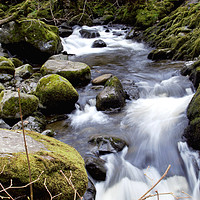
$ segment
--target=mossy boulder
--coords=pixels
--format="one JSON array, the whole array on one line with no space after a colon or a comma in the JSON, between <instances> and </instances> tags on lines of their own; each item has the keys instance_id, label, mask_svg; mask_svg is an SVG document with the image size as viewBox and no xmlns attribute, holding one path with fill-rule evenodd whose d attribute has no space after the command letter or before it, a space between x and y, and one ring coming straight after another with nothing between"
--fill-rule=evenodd
<instances>
[{"instance_id":1,"label":"mossy boulder","mask_svg":"<svg viewBox=\"0 0 200 200\"><path fill-rule=\"evenodd\" d=\"M8 59L2 56L0 56L0 73L3 74L9 74L14 75L15 71L15 67L11 60Z\"/></svg>"},{"instance_id":2,"label":"mossy boulder","mask_svg":"<svg viewBox=\"0 0 200 200\"><path fill-rule=\"evenodd\" d=\"M39 98L41 103L46 107L46 111L51 112L69 112L73 110L74 106L78 99L78 93L68 80L61 76L56 74L50 74L52 75L47 75L41 78L38 83L36 89L35 93L38 98Z\"/></svg>"},{"instance_id":3,"label":"mossy boulder","mask_svg":"<svg viewBox=\"0 0 200 200\"><path fill-rule=\"evenodd\" d=\"M74 191L65 178L61 173L61 169L67 178L71 178L73 184L78 193L82 196L86 190L88 181L86 171L84 165L84 161L78 152L73 147L51 138L32 131L25 131L26 135L26 139L28 147L32 179L33 181L40 177L33 185L33 189L34 199L41 200L48 200L50 197L44 185L45 178L46 180L46 185L52 196L63 193L56 198L59 199L63 199L74 200ZM26 155L24 151L24 148L22 131L13 131L2 129L0 129L0 139L2 142L0 149L0 168L4 169L0 176L0 181L5 187L10 185L11 178L13 182L13 185L18 186L29 184L29 179ZM14 199L20 196L24 196L23 199L30 197L29 191L29 187L19 189L10 189L9 193ZM43 175L39 175L43 172Z\"/></svg>"},{"instance_id":4,"label":"mossy boulder","mask_svg":"<svg viewBox=\"0 0 200 200\"><path fill-rule=\"evenodd\" d=\"M0 43L2 43L2 46L10 51L11 54L16 55L20 57L33 63L41 63L47 60L49 56L56 54L62 51L63 48L61 42L60 38L58 34L58 28L53 26L48 25L43 22L39 20L31 19L23 20L16 22L12 21L7 24L3 25L0 30Z\"/></svg>"},{"instance_id":5,"label":"mossy boulder","mask_svg":"<svg viewBox=\"0 0 200 200\"><path fill-rule=\"evenodd\" d=\"M89 82L91 78L91 73L90 68L87 64L79 62L75 62L62 59L54 59L56 60L49 59L49 60L45 62L45 63L41 68L40 70L43 75L50 74L57 74L62 76L72 83L74 85L83 85Z\"/></svg>"},{"instance_id":6,"label":"mossy boulder","mask_svg":"<svg viewBox=\"0 0 200 200\"><path fill-rule=\"evenodd\" d=\"M22 64L23 66L23 62L17 58L9 58L9 60L11 60L15 67L16 68L21 66Z\"/></svg>"},{"instance_id":7,"label":"mossy boulder","mask_svg":"<svg viewBox=\"0 0 200 200\"><path fill-rule=\"evenodd\" d=\"M189 105L187 111L187 116L189 120L189 124L185 131L184 135L187 139L188 144L195 149L200 150L200 88L199 86Z\"/></svg>"},{"instance_id":8,"label":"mossy boulder","mask_svg":"<svg viewBox=\"0 0 200 200\"><path fill-rule=\"evenodd\" d=\"M148 59L156 60L160 60L171 59L173 57L173 53L174 53L173 49L167 48L163 49L156 49L151 51L148 56Z\"/></svg>"},{"instance_id":9,"label":"mossy boulder","mask_svg":"<svg viewBox=\"0 0 200 200\"><path fill-rule=\"evenodd\" d=\"M5 90L0 93L0 114L2 118L7 118L16 119L20 118L19 103L19 99L18 92L14 92L9 90ZM33 112L37 110L39 103L39 101L37 97L33 95L29 95L24 93L21 93L20 96L22 112L23 116L27 116L32 114Z\"/></svg>"},{"instance_id":10,"label":"mossy boulder","mask_svg":"<svg viewBox=\"0 0 200 200\"><path fill-rule=\"evenodd\" d=\"M97 110L102 110L102 111L106 110L119 109L125 105L125 93L122 85L118 78L115 76L113 76L106 82L103 90L97 95L96 100L96 104Z\"/></svg>"}]
</instances>

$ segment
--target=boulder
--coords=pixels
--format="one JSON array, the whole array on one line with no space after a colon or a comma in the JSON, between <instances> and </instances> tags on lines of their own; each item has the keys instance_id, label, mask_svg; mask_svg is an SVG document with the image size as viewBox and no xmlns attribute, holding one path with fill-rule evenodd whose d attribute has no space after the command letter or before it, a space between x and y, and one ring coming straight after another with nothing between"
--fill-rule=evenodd
<instances>
[{"instance_id":1,"label":"boulder","mask_svg":"<svg viewBox=\"0 0 200 200\"><path fill-rule=\"evenodd\" d=\"M14 75L15 71L15 67L11 60L8 59L2 56L0 56L0 74L7 74Z\"/></svg>"},{"instance_id":2,"label":"boulder","mask_svg":"<svg viewBox=\"0 0 200 200\"><path fill-rule=\"evenodd\" d=\"M17 76L21 78L26 79L30 77L33 73L33 68L30 64L26 64L24 65L23 65L19 67L18 66L15 70L15 78Z\"/></svg>"},{"instance_id":3,"label":"boulder","mask_svg":"<svg viewBox=\"0 0 200 200\"><path fill-rule=\"evenodd\" d=\"M46 185L52 196L62 193L55 199L74 199L74 190L67 182L63 174L68 178L70 178L77 192L82 196L85 192L87 187L88 181L87 175L84 164L84 161L79 153L74 148L55 139L32 131L25 131L26 135L26 140L29 152L29 157L31 169L32 181L39 179L34 184L33 191L34 199L41 200L45 200L49 199L49 194L44 185L44 181L46 180ZM0 139L1 143L0 150L1 157L0 158L0 169L3 169L0 178L1 184L5 186L9 185L12 178L13 186L22 186L29 183L29 179L26 155L24 151L24 147L22 131L13 131L2 129L0 129ZM29 193L29 187L19 189L9 190L9 194L15 199L21 196L24 199L28 199ZM43 175L39 175L43 172ZM61 172L62 169L63 175Z\"/></svg>"},{"instance_id":4,"label":"boulder","mask_svg":"<svg viewBox=\"0 0 200 200\"><path fill-rule=\"evenodd\" d=\"M73 110L74 106L78 99L78 93L68 80L61 76L56 74L50 74L52 75L47 75L41 78L38 83L36 89L35 93L36 95L39 99L42 104L46 107L46 111L55 113L60 112L69 112Z\"/></svg>"},{"instance_id":5,"label":"boulder","mask_svg":"<svg viewBox=\"0 0 200 200\"><path fill-rule=\"evenodd\" d=\"M73 30L71 26L70 26L65 22L63 23L59 26L59 36L62 37L66 37L70 36L73 32Z\"/></svg>"},{"instance_id":6,"label":"boulder","mask_svg":"<svg viewBox=\"0 0 200 200\"><path fill-rule=\"evenodd\" d=\"M11 127L2 119L0 119L0 128L5 129L11 129Z\"/></svg>"},{"instance_id":7,"label":"boulder","mask_svg":"<svg viewBox=\"0 0 200 200\"><path fill-rule=\"evenodd\" d=\"M19 105L19 101L18 92L14 92L9 90L5 90L0 93L0 113L2 118L7 118L16 119L20 118ZM39 101L37 97L36 96L23 93L20 94L21 106L23 116L27 116L32 114L33 112L37 110L39 103Z\"/></svg>"},{"instance_id":8,"label":"boulder","mask_svg":"<svg viewBox=\"0 0 200 200\"><path fill-rule=\"evenodd\" d=\"M189 105L187 109L187 116L189 120L189 122L188 126L185 130L184 135L187 139L188 144L195 149L200 150L200 88L199 86Z\"/></svg>"},{"instance_id":9,"label":"boulder","mask_svg":"<svg viewBox=\"0 0 200 200\"><path fill-rule=\"evenodd\" d=\"M79 62L75 62L61 59L50 59L44 63L40 70L43 75L50 74L56 74L60 75L65 78L69 81L74 85L83 85L89 82L91 78L91 75L90 68L87 64Z\"/></svg>"},{"instance_id":10,"label":"boulder","mask_svg":"<svg viewBox=\"0 0 200 200\"><path fill-rule=\"evenodd\" d=\"M95 40L92 45L92 48L102 48L107 46L105 42L103 40L99 39L100 40Z\"/></svg>"},{"instance_id":11,"label":"boulder","mask_svg":"<svg viewBox=\"0 0 200 200\"><path fill-rule=\"evenodd\" d=\"M86 191L84 195L83 194L83 199L86 200L95 200L96 193L96 189L92 181L89 179L88 182L88 186Z\"/></svg>"},{"instance_id":12,"label":"boulder","mask_svg":"<svg viewBox=\"0 0 200 200\"><path fill-rule=\"evenodd\" d=\"M100 36L99 32L95 29L82 29L79 31L82 37L85 38L95 38L100 37Z\"/></svg>"},{"instance_id":13,"label":"boulder","mask_svg":"<svg viewBox=\"0 0 200 200\"><path fill-rule=\"evenodd\" d=\"M103 90L97 95L96 100L96 104L97 110L102 110L102 111L115 109L119 109L125 105L125 98L126 96L121 83L117 77L115 76L113 76L106 82Z\"/></svg>"},{"instance_id":14,"label":"boulder","mask_svg":"<svg viewBox=\"0 0 200 200\"><path fill-rule=\"evenodd\" d=\"M23 66L23 62L17 58L9 58L9 60L11 60L15 67L16 68L21 66L22 64Z\"/></svg>"},{"instance_id":15,"label":"boulder","mask_svg":"<svg viewBox=\"0 0 200 200\"><path fill-rule=\"evenodd\" d=\"M104 85L108 79L110 79L112 76L112 74L104 74L102 75L97 77L92 80L92 84L95 85Z\"/></svg>"},{"instance_id":16,"label":"boulder","mask_svg":"<svg viewBox=\"0 0 200 200\"><path fill-rule=\"evenodd\" d=\"M48 25L41 21L33 19L23 20L16 22L12 21L7 24L3 25L0 29L0 43L2 43L2 47L7 49L12 55L16 55L24 60L29 61L29 63L43 63L47 60L49 56L56 54L62 51L63 48L61 42L60 38L58 35L58 28L54 26Z\"/></svg>"}]
</instances>

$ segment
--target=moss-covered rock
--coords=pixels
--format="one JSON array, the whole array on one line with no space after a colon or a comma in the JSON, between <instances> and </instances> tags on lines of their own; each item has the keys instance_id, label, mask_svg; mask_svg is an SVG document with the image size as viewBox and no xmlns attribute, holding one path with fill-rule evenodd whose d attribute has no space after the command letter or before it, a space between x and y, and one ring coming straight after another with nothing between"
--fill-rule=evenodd
<instances>
[{"instance_id":1,"label":"moss-covered rock","mask_svg":"<svg viewBox=\"0 0 200 200\"><path fill-rule=\"evenodd\" d=\"M82 196L86 190L88 180L86 171L84 166L84 162L82 158L78 152L72 147L68 145L49 137L30 131L26 131L26 138L29 151L29 155L31 170L32 180L36 180L43 170L43 173L37 181L33 185L33 189L34 199L42 200L46 200L50 198L48 193L45 188L44 183L46 178L46 185L53 196L62 193L57 199L65 199L74 200L74 191L72 187L68 184L66 178L61 174L60 169L68 178L70 177L73 184L78 193ZM0 129L0 138L2 142L0 149L0 167L2 170L5 165L5 167L0 177L0 181L5 187L10 184L11 178L14 186L19 186L25 185L29 183L29 179L26 155L24 151L23 139L22 131L12 131ZM27 199L27 195L30 197L29 191L29 187L21 189L12 189L8 191L14 198L25 195L24 199ZM18 141L17 146L16 141Z\"/></svg>"},{"instance_id":2,"label":"moss-covered rock","mask_svg":"<svg viewBox=\"0 0 200 200\"><path fill-rule=\"evenodd\" d=\"M125 104L125 93L124 93L122 85L118 78L115 76L113 76L106 82L103 90L97 95L96 100L96 104L97 110L107 110L118 109L124 106Z\"/></svg>"},{"instance_id":3,"label":"moss-covered rock","mask_svg":"<svg viewBox=\"0 0 200 200\"><path fill-rule=\"evenodd\" d=\"M59 75L53 74L49 75L47 75L41 78L38 83L36 89L35 93L36 95L40 100L40 101L46 108L49 112L68 112L72 110L73 110L74 106L78 99L78 93L68 80L63 77Z\"/></svg>"},{"instance_id":4,"label":"moss-covered rock","mask_svg":"<svg viewBox=\"0 0 200 200\"><path fill-rule=\"evenodd\" d=\"M15 71L15 67L13 63L8 59L2 56L0 56L0 73L3 74L9 74L14 75Z\"/></svg>"},{"instance_id":5,"label":"moss-covered rock","mask_svg":"<svg viewBox=\"0 0 200 200\"><path fill-rule=\"evenodd\" d=\"M75 62L62 59L58 59L60 58L54 60L50 59L42 66L40 70L43 75L50 74L58 74L62 76L68 80L74 85L83 85L89 82L91 78L91 75L90 68L87 64L79 62Z\"/></svg>"},{"instance_id":6,"label":"moss-covered rock","mask_svg":"<svg viewBox=\"0 0 200 200\"><path fill-rule=\"evenodd\" d=\"M5 90L0 93L0 113L2 118L9 118L16 119L20 118L19 103L19 99L18 92L8 91L10 90ZM39 101L37 97L33 95L30 95L22 93L20 95L21 102L22 114L25 116L27 116L31 114L35 111L36 111L38 107Z\"/></svg>"},{"instance_id":7,"label":"moss-covered rock","mask_svg":"<svg viewBox=\"0 0 200 200\"><path fill-rule=\"evenodd\" d=\"M22 64L23 66L23 62L17 58L9 58L9 60L11 60L15 67L16 68L21 66Z\"/></svg>"},{"instance_id":8,"label":"moss-covered rock","mask_svg":"<svg viewBox=\"0 0 200 200\"><path fill-rule=\"evenodd\" d=\"M16 54L20 57L25 58L31 60L34 64L34 58L36 63L37 59L41 62L48 58L50 56L61 52L63 48L61 42L60 38L58 34L58 28L48 25L41 21L32 19L26 19L28 20L23 20L16 22L11 22L2 26L0 30L0 41L6 49L7 48L12 54Z\"/></svg>"}]
</instances>

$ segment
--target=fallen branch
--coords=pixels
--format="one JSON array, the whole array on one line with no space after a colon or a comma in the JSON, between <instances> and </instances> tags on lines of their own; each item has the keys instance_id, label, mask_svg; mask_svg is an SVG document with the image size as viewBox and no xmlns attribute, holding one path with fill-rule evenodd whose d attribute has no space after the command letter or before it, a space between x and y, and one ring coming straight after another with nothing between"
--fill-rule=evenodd
<instances>
[{"instance_id":1,"label":"fallen branch","mask_svg":"<svg viewBox=\"0 0 200 200\"><path fill-rule=\"evenodd\" d=\"M160 182L167 174L171 166L170 164L167 169L160 179L148 190L145 194L141 196L138 200L142 200L146 199L145 196L157 186Z\"/></svg>"}]
</instances>

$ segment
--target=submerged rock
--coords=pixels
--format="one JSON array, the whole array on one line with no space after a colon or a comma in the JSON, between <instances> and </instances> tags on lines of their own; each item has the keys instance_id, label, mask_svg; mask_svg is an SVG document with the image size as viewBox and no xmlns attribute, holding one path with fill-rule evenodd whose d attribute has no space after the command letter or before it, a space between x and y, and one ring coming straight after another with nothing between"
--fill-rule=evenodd
<instances>
[{"instance_id":1,"label":"submerged rock","mask_svg":"<svg viewBox=\"0 0 200 200\"><path fill-rule=\"evenodd\" d=\"M36 180L43 171L42 176L35 182L33 187L34 199L42 200L49 199L49 194L44 186L44 182L46 178L46 184L52 196L63 193L56 198L58 199L74 199L74 189L68 185L67 181L61 172L61 169L67 178L71 178L73 184L78 193L82 196L85 192L87 187L88 181L87 175L84 164L84 161L78 152L72 147L54 139L32 131L25 131L26 135L26 141L28 146L31 169L32 180ZM0 129L0 139L1 143L0 150L0 168L4 169L0 177L0 182L5 186L10 184L11 178L14 186L22 186L29 183L29 179L26 155L24 148L22 131L13 131L2 129ZM9 190L9 194L14 198L21 196L26 200L29 195L29 187L13 190Z\"/></svg>"},{"instance_id":2,"label":"submerged rock","mask_svg":"<svg viewBox=\"0 0 200 200\"><path fill-rule=\"evenodd\" d=\"M67 79L68 81L74 85L84 85L90 81L91 77L91 73L90 68L87 64L80 62L76 62L65 60L61 58L55 59L50 59L44 63L40 70L43 75L50 74L58 74L63 77Z\"/></svg>"},{"instance_id":3,"label":"submerged rock","mask_svg":"<svg viewBox=\"0 0 200 200\"><path fill-rule=\"evenodd\" d=\"M125 98L126 96L121 83L117 77L115 76L113 76L106 82L103 90L97 95L96 100L96 104L97 110L103 110L101 111L107 110L118 109L124 106L125 104Z\"/></svg>"},{"instance_id":4,"label":"submerged rock","mask_svg":"<svg viewBox=\"0 0 200 200\"><path fill-rule=\"evenodd\" d=\"M2 118L7 118L16 119L20 118L19 103L19 99L18 92L8 91L10 90L5 90L0 93L0 114ZM27 116L32 114L33 112L37 110L39 103L39 101L37 97L36 96L22 93L20 93L21 105L22 112L23 116Z\"/></svg>"},{"instance_id":5,"label":"submerged rock","mask_svg":"<svg viewBox=\"0 0 200 200\"><path fill-rule=\"evenodd\" d=\"M52 113L65 112L69 112L73 110L74 106L78 99L78 93L68 80L61 76L56 74L50 74L52 75L47 75L41 78L38 83L36 89L35 93L44 107L45 107L48 112Z\"/></svg>"},{"instance_id":6,"label":"submerged rock","mask_svg":"<svg viewBox=\"0 0 200 200\"><path fill-rule=\"evenodd\" d=\"M92 48L102 48L107 46L105 42L103 40L99 39L100 40L95 40L92 45Z\"/></svg>"}]
</instances>

